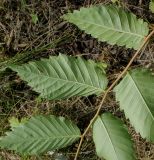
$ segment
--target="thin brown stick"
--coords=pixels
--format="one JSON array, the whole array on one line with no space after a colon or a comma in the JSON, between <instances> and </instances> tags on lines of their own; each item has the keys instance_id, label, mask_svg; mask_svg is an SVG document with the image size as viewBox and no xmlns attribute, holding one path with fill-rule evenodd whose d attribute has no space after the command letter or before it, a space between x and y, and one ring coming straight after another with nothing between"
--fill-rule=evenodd
<instances>
[{"instance_id":1,"label":"thin brown stick","mask_svg":"<svg viewBox=\"0 0 154 160\"><path fill-rule=\"evenodd\" d=\"M80 142L78 147L77 150L74 160L77 160L81 146L85 136L89 130L92 124L95 120L99 114L102 106L108 94L113 88L117 83L123 76L127 71L131 65L142 49L148 42L151 37L154 33L154 29L145 39L141 46L135 53L125 68L119 75L117 78L109 87L105 92L99 105L98 106L97 112L96 113L92 119L82 135L81 136Z\"/></svg>"}]
</instances>

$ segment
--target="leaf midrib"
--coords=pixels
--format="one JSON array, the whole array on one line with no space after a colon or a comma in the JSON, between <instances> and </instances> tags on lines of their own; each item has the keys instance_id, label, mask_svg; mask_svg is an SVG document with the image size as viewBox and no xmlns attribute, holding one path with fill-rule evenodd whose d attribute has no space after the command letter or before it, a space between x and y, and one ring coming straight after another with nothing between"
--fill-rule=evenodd
<instances>
[{"instance_id":1,"label":"leaf midrib","mask_svg":"<svg viewBox=\"0 0 154 160\"><path fill-rule=\"evenodd\" d=\"M35 136L33 139L32 135L29 139L28 137L26 138L21 137L21 140L22 138L24 142L24 140L27 141L28 139L33 140L52 140L61 139L59 140L67 138L67 139L71 139L74 138L72 139L76 138L80 138L82 136L78 135L73 135L71 136L60 136L52 137L54 136L46 138L44 137L43 139L41 136L37 137Z\"/></svg>"},{"instance_id":2,"label":"leaf midrib","mask_svg":"<svg viewBox=\"0 0 154 160\"><path fill-rule=\"evenodd\" d=\"M128 73L134 85L138 92L141 97L141 100L142 98L144 105L145 103L146 108L150 114L150 115L154 122L154 117L149 108L144 97L140 91L140 90L137 84L134 79L128 71Z\"/></svg>"},{"instance_id":3,"label":"leaf midrib","mask_svg":"<svg viewBox=\"0 0 154 160\"><path fill-rule=\"evenodd\" d=\"M116 150L115 149L112 141L108 130L100 116L99 115L99 119L100 119L102 124L104 128L108 138L111 144L117 159L118 160L117 153L116 155Z\"/></svg>"},{"instance_id":4,"label":"leaf midrib","mask_svg":"<svg viewBox=\"0 0 154 160\"><path fill-rule=\"evenodd\" d=\"M51 77L46 75L40 74L42 73L39 74L33 73L33 75L40 76L38 75L52 79L54 79L58 81L63 81L69 83L75 83L83 86L87 86L91 88L94 88L100 92L104 92L104 89L102 88L98 88L92 85L89 85L85 83L81 83L77 81L73 81L66 79L68 80L66 80L59 78ZM26 73L24 69L23 72L24 73L25 72L26 74L27 72ZM104 86L104 88L105 88L105 87Z\"/></svg>"},{"instance_id":5,"label":"leaf midrib","mask_svg":"<svg viewBox=\"0 0 154 160\"><path fill-rule=\"evenodd\" d=\"M115 31L120 33L120 34L125 33L123 34L136 35L138 37L142 38L143 40L144 36L133 32L127 32L123 30L119 30L114 28L110 28L110 27L104 25L104 26L94 23L87 21L82 21L81 19L77 19L84 24L84 23L88 23L92 25L93 25L103 28L114 31L115 33ZM77 20L76 18L75 22ZM121 33L121 32L122 32L123 33Z\"/></svg>"}]
</instances>

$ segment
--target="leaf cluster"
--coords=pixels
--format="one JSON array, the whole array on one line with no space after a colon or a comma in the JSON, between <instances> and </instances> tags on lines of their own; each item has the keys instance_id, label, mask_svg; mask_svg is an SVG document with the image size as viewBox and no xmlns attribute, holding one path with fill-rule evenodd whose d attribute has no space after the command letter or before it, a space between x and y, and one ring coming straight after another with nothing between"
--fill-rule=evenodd
<instances>
[{"instance_id":1,"label":"leaf cluster","mask_svg":"<svg viewBox=\"0 0 154 160\"><path fill-rule=\"evenodd\" d=\"M107 88L108 82L106 73L100 62L95 62L91 60L85 60L79 57L72 57L61 54L58 56L52 56L48 59L44 59L19 66L20 65L11 65L10 68L17 73L36 92L40 93L40 97L50 100L64 99L76 96L88 96L94 94L98 96L104 93ZM82 8L78 11L64 15L63 18L69 22L74 24L87 33L101 41L106 42L112 45L124 46L128 48L139 49L149 32L148 24L141 19L139 19L133 14L113 5L101 5L88 8ZM45 152L65 147L72 144L82 136L78 127L73 122L62 117L56 117L52 115L48 116L39 115L20 122L16 119L11 120L12 131L6 133L6 136L0 138L0 147L11 149L23 154L41 154ZM149 142L154 142L154 76L150 70L143 68L137 68L127 72L119 84L114 89L116 100L119 104L120 108L138 133ZM126 125L119 119L110 113L103 113L97 117L92 126L92 132L97 154L100 158L104 158L108 160L135 160L136 156L132 141Z\"/></svg>"}]
</instances>

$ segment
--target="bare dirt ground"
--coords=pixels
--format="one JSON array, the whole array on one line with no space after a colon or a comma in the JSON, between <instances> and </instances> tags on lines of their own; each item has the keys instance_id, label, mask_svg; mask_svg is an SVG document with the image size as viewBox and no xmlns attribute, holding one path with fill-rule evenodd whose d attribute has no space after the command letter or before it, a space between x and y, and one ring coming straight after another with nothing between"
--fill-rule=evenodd
<instances>
[{"instance_id":1,"label":"bare dirt ground","mask_svg":"<svg viewBox=\"0 0 154 160\"><path fill-rule=\"evenodd\" d=\"M60 17L64 14L75 9L78 9L82 6L87 7L91 5L102 3L104 4L111 3L110 0L30 0L0 0L0 80L0 135L4 135L5 131L9 129L8 118L14 116L19 118L24 117L30 117L37 114L51 114L64 116L74 121L80 128L82 132L95 113L98 104L100 99L93 96L86 98L73 98L63 101L38 101L37 97L37 93L34 92L14 73L8 69L4 71L7 65L13 63L21 64L32 60L36 60L51 55L58 55L58 53L62 53L70 55L80 55L87 59L92 59L101 61L105 61L108 65L107 73L111 82L126 65L134 53L134 50L126 49L123 47L112 46L105 43L99 42L81 31L76 27L63 21ZM138 135L129 124L129 121L125 119L123 114L114 100L114 96L111 92L102 108L102 112L109 111L122 118L125 123L129 125L129 130L132 135L135 142L135 146L139 160L154 160L154 145L147 142ZM0 160L41 160L55 159L60 160L60 156L65 160L72 160L76 151L78 144L78 142L72 146L54 153L54 154L49 153L43 156L33 157L25 157L9 151L4 150L0 150ZM141 1L135 0L121 0L121 5L128 10L131 11L139 17L150 23L154 23L154 15L149 10L149 1L145 0ZM154 69L154 44L152 41L140 56L139 55L131 67L142 66L147 68ZM84 160L96 160L98 159L95 153L94 145L89 132L82 146L79 159Z\"/></svg>"}]
</instances>

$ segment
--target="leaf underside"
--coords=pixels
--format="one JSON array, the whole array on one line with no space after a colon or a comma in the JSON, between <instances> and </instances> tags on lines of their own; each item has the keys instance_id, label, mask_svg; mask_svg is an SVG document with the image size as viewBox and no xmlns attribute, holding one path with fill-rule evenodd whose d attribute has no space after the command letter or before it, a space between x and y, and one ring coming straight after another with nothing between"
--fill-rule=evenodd
<instances>
[{"instance_id":1,"label":"leaf underside","mask_svg":"<svg viewBox=\"0 0 154 160\"><path fill-rule=\"evenodd\" d=\"M2 148L6 148L12 150L14 150L22 154L27 155L34 155L43 153L49 151L62 148L67 146L71 144L80 138L80 132L77 126L70 121L63 118L64 117L46 116L36 116L34 117L33 117L28 121L24 124L19 125L19 126L14 128L11 132L7 132L7 134L5 137L1 137L0 140L0 147Z\"/></svg>"},{"instance_id":2,"label":"leaf underside","mask_svg":"<svg viewBox=\"0 0 154 160\"><path fill-rule=\"evenodd\" d=\"M19 73L17 74L24 80L28 82L28 85L32 87L36 92L40 93L40 97L52 100L55 99L61 99L68 98L74 96L86 96L94 94L98 95L104 92L105 89L107 85L107 79L103 69L98 64L91 60L87 61L79 57L77 58L66 56L61 54L58 56L53 56L48 59L43 59L39 61L33 62L28 63L30 64L25 64L21 66L12 65L10 68L15 71Z\"/></svg>"},{"instance_id":3,"label":"leaf underside","mask_svg":"<svg viewBox=\"0 0 154 160\"><path fill-rule=\"evenodd\" d=\"M131 13L127 12L121 8L119 8L114 5L103 5L99 6L93 6L89 8L81 8L80 11L75 10L73 13L69 13L63 16L64 19L74 24L80 28L80 29L85 31L87 34L91 34L94 38L96 38L100 41L105 41L112 45L116 44L120 46L126 46L127 48L131 48L138 49L141 45L143 42L149 31L148 26L148 24L141 19L137 19L135 15Z\"/></svg>"},{"instance_id":4,"label":"leaf underside","mask_svg":"<svg viewBox=\"0 0 154 160\"><path fill-rule=\"evenodd\" d=\"M103 114L97 118L93 125L93 138L95 143L97 155L101 158L105 158L107 160L135 160L135 154L132 141L131 142L131 138L126 128L120 119L115 118L112 114L108 113L104 113L106 114Z\"/></svg>"},{"instance_id":5,"label":"leaf underside","mask_svg":"<svg viewBox=\"0 0 154 160\"><path fill-rule=\"evenodd\" d=\"M146 69L136 69L129 72L128 73L120 83L119 85L115 87L116 99L120 104L120 108L124 111L126 116L130 121L133 126L134 126L136 131L140 133L143 138L145 138L150 141L154 142L154 77L151 72Z\"/></svg>"}]
</instances>

